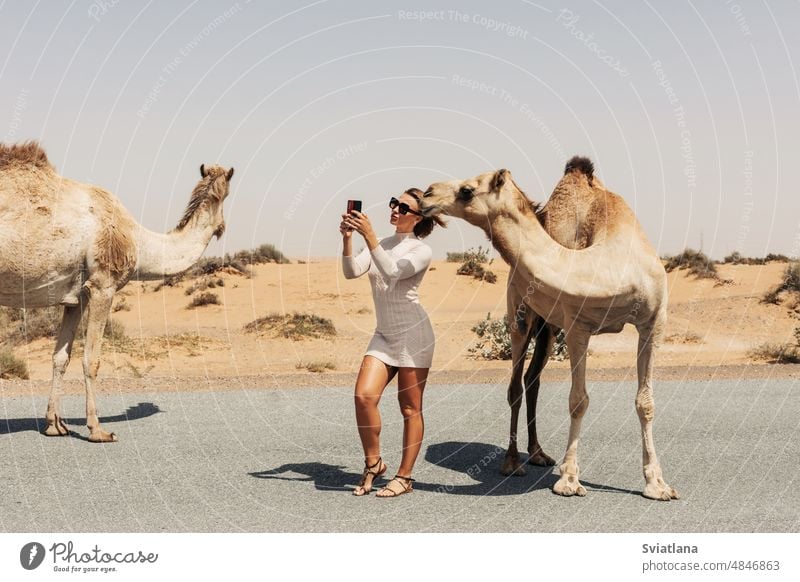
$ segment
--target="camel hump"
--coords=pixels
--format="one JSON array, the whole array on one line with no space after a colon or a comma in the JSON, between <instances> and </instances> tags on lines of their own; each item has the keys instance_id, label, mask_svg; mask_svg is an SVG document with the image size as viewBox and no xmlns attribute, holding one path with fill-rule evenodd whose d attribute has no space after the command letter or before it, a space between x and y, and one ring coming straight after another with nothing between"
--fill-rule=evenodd
<instances>
[{"instance_id":1,"label":"camel hump","mask_svg":"<svg viewBox=\"0 0 800 582\"><path fill-rule=\"evenodd\" d=\"M19 168L24 167L34 167L42 169L54 170L54 168L50 163L44 150L37 141L32 140L23 143L7 145L0 143L0 170L15 167Z\"/></svg>"},{"instance_id":2,"label":"camel hump","mask_svg":"<svg viewBox=\"0 0 800 582\"><path fill-rule=\"evenodd\" d=\"M585 175L590 183L593 178L594 166L592 161L586 157L575 155L566 164L564 172L565 175L571 172L577 171Z\"/></svg>"}]
</instances>

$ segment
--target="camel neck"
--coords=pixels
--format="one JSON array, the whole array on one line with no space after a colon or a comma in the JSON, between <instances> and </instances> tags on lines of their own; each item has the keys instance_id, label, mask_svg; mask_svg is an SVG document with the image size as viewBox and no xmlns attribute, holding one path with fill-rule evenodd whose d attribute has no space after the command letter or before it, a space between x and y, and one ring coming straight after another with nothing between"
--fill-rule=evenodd
<instances>
[{"instance_id":1,"label":"camel neck","mask_svg":"<svg viewBox=\"0 0 800 582\"><path fill-rule=\"evenodd\" d=\"M186 271L196 262L205 250L213 234L213 228L209 226L186 227L181 230L176 230L165 234L152 232L145 228L140 226L137 235L137 245L139 252L135 278L141 280L147 280L158 279Z\"/></svg>"}]
</instances>

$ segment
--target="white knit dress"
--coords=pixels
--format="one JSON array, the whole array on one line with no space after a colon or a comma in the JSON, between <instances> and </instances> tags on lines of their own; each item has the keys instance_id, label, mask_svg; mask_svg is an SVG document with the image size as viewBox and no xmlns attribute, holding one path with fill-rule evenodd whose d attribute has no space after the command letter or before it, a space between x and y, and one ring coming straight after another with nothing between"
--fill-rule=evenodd
<instances>
[{"instance_id":1,"label":"white knit dress","mask_svg":"<svg viewBox=\"0 0 800 582\"><path fill-rule=\"evenodd\" d=\"M432 255L430 247L411 233L401 233L382 239L377 247L371 251L366 248L356 256L343 256L342 265L345 278L352 279L369 273L377 320L375 332L365 354L373 356L391 366L400 367L431 368L435 341L433 330L427 314L419 302L417 290L430 263Z\"/></svg>"}]
</instances>

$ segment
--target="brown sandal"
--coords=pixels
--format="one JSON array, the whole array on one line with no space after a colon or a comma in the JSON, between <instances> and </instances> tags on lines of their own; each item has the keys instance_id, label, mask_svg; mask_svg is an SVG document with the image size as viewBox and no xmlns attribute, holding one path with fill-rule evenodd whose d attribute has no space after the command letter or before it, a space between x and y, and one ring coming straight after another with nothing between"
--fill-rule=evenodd
<instances>
[{"instance_id":1,"label":"brown sandal","mask_svg":"<svg viewBox=\"0 0 800 582\"><path fill-rule=\"evenodd\" d=\"M395 477L386 484L380 491L377 497L387 497L391 498L413 492L413 482L416 481L412 478L399 475L395 475ZM398 483L402 489L400 492L390 488L390 487L394 481ZM380 495L380 493L385 491L391 494Z\"/></svg>"},{"instance_id":2,"label":"brown sandal","mask_svg":"<svg viewBox=\"0 0 800 582\"><path fill-rule=\"evenodd\" d=\"M368 466L365 460L365 467L359 484L353 492L353 495L358 496L363 496L369 494L376 479L385 473L388 467L382 462L382 458L380 456L374 465ZM371 476L372 478L369 489L365 488L366 479ZM383 464L382 470L376 472L374 469L379 466ZM359 488L364 492L358 493Z\"/></svg>"}]
</instances>

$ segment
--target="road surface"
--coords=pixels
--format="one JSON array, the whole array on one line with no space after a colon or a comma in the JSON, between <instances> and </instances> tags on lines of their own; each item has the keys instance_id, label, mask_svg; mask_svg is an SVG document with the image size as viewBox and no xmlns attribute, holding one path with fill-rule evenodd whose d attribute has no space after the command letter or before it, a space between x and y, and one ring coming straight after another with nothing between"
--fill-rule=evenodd
<instances>
[{"instance_id":1,"label":"road surface","mask_svg":"<svg viewBox=\"0 0 800 582\"><path fill-rule=\"evenodd\" d=\"M634 409L635 381L616 382L594 382L588 387L591 400L584 422L579 454L582 481L589 493L585 498L562 498L551 493L556 468L529 467L525 477L501 477L498 470L507 441L508 417L504 385L430 385L425 392L426 437L416 469L416 492L396 499L357 498L349 494L361 471L362 456L355 426L351 387L157 393L103 394L98 398L105 429L117 432L119 443L99 445L87 442L82 396L64 397L64 411L73 435L52 439L38 434L47 400L40 396L11 396L0 399L0 530L7 532L358 532L800 532L800 467L800 391L796 379L677 381L656 383L655 441L667 481L683 495L681 501L657 502L643 498L639 424ZM568 433L567 383L550 383L542 387L539 410L540 439L546 452L560 460ZM399 463L402 425L393 384L382 399L384 454L391 475Z\"/></svg>"}]
</instances>

